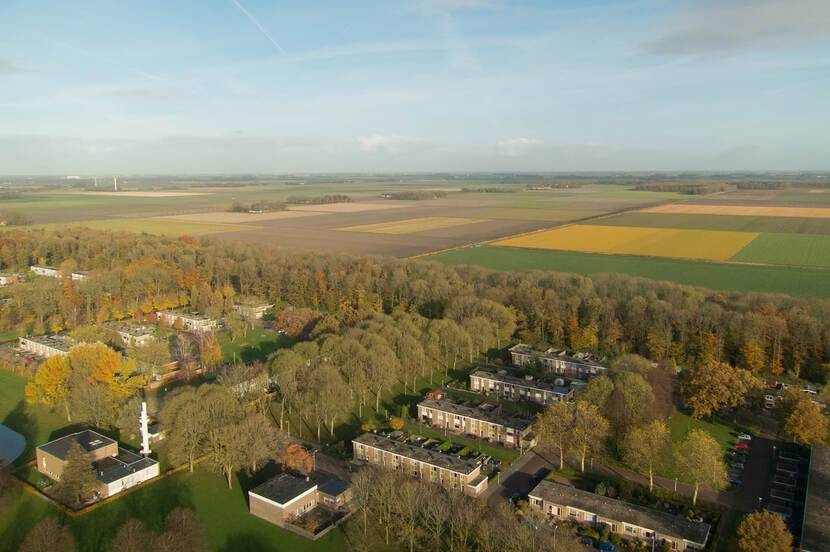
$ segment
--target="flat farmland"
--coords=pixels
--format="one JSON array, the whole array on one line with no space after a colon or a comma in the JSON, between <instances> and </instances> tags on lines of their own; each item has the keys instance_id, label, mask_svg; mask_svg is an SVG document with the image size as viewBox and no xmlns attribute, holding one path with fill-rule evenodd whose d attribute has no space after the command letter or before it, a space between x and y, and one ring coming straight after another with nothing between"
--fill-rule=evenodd
<instances>
[{"instance_id":1,"label":"flat farmland","mask_svg":"<svg viewBox=\"0 0 830 552\"><path fill-rule=\"evenodd\" d=\"M63 227L82 227L94 229L119 231L137 233L145 233L168 236L179 236L183 235L198 236L227 232L235 232L254 229L258 227L235 224L207 223L175 220L163 220L156 218L121 218L117 219L111 219L80 221L65 223L38 225L42 228L51 229Z\"/></svg>"},{"instance_id":2,"label":"flat farmland","mask_svg":"<svg viewBox=\"0 0 830 552\"><path fill-rule=\"evenodd\" d=\"M477 219L450 217L424 217L422 218L408 219L389 222L338 228L336 229L341 231L374 233L385 234L410 234L410 233L441 229L470 224L485 222L488 220L484 219Z\"/></svg>"},{"instance_id":3,"label":"flat farmland","mask_svg":"<svg viewBox=\"0 0 830 552\"><path fill-rule=\"evenodd\" d=\"M728 260L759 235L749 232L735 232L615 226L571 225L550 230L495 241L491 245L525 248L549 249L601 253L714 260Z\"/></svg>"},{"instance_id":4,"label":"flat farmland","mask_svg":"<svg viewBox=\"0 0 830 552\"><path fill-rule=\"evenodd\" d=\"M830 218L830 208L822 207L802 207L759 205L737 205L685 203L675 203L646 208L642 211L649 213L691 214L710 215L749 216L784 217L813 218Z\"/></svg>"},{"instance_id":5,"label":"flat farmland","mask_svg":"<svg viewBox=\"0 0 830 552\"><path fill-rule=\"evenodd\" d=\"M692 214L673 214L636 211L597 219L591 222L596 225L626 226L687 229L757 232L811 234L821 234L830 235L830 219L786 217L708 215Z\"/></svg>"},{"instance_id":6,"label":"flat farmland","mask_svg":"<svg viewBox=\"0 0 830 552\"><path fill-rule=\"evenodd\" d=\"M830 270L820 269L768 266L647 257L489 246L473 246L439 253L422 258L448 264L476 265L500 271L523 270L538 270L577 273L587 275L602 273L619 273L659 280L670 281L712 289L742 292L757 292L784 293L796 296L829 298L830 294Z\"/></svg>"},{"instance_id":7,"label":"flat farmland","mask_svg":"<svg viewBox=\"0 0 830 552\"><path fill-rule=\"evenodd\" d=\"M764 233L754 240L732 257L733 261L815 267L830 267L830 236L822 235L790 234L782 234Z\"/></svg>"}]
</instances>

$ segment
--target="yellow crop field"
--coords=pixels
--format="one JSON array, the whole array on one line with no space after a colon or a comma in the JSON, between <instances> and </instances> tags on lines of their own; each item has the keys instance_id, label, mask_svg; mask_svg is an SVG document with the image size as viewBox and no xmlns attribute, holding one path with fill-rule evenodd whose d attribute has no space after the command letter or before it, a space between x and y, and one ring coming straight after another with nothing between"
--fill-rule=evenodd
<instances>
[{"instance_id":1,"label":"yellow crop field","mask_svg":"<svg viewBox=\"0 0 830 552\"><path fill-rule=\"evenodd\" d=\"M715 260L728 260L760 234L752 232L737 232L613 226L574 225L496 241L490 245L588 252Z\"/></svg>"},{"instance_id":2,"label":"yellow crop field","mask_svg":"<svg viewBox=\"0 0 830 552\"><path fill-rule=\"evenodd\" d=\"M686 214L720 215L747 216L792 217L801 218L830 218L830 208L793 207L750 205L716 205L679 203L663 205L643 209L642 212L655 213Z\"/></svg>"},{"instance_id":3,"label":"yellow crop field","mask_svg":"<svg viewBox=\"0 0 830 552\"><path fill-rule=\"evenodd\" d=\"M387 234L404 234L452 227L481 222L487 222L489 219L462 218L449 217L425 217L421 218L409 219L380 223L339 228L337 229L343 231Z\"/></svg>"}]
</instances>

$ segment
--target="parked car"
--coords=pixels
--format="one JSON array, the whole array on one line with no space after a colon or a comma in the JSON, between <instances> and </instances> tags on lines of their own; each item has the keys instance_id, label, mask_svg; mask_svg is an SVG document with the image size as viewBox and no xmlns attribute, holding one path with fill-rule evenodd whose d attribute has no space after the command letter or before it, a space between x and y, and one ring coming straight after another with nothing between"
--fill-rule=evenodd
<instances>
[{"instance_id":1,"label":"parked car","mask_svg":"<svg viewBox=\"0 0 830 552\"><path fill-rule=\"evenodd\" d=\"M735 448L738 450L748 450L749 446L744 442L739 442L736 446Z\"/></svg>"},{"instance_id":2,"label":"parked car","mask_svg":"<svg viewBox=\"0 0 830 552\"><path fill-rule=\"evenodd\" d=\"M738 435L738 439L741 440L750 441L752 440L752 436L746 433L742 433Z\"/></svg>"},{"instance_id":3,"label":"parked car","mask_svg":"<svg viewBox=\"0 0 830 552\"><path fill-rule=\"evenodd\" d=\"M740 462L735 461L731 463L730 462L730 467L733 468L740 470L742 470L746 467L745 466L744 464Z\"/></svg>"},{"instance_id":4,"label":"parked car","mask_svg":"<svg viewBox=\"0 0 830 552\"><path fill-rule=\"evenodd\" d=\"M618 548L612 544L608 542L600 542L599 546L599 550L601 551L608 552L619 552Z\"/></svg>"}]
</instances>

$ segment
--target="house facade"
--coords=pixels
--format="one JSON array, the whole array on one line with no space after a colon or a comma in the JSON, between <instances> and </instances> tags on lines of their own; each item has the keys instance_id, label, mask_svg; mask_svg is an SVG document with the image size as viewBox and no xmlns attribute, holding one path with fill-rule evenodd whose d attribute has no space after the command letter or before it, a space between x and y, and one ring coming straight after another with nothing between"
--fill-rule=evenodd
<instances>
[{"instance_id":1,"label":"house facade","mask_svg":"<svg viewBox=\"0 0 830 552\"><path fill-rule=\"evenodd\" d=\"M649 545L654 544L661 547L666 542L670 549L681 552L705 549L711 529L710 524L613 499L543 479L528 495L529 503L531 507L552 517L573 522L588 524L595 527L608 526L612 532L629 539L639 539Z\"/></svg>"},{"instance_id":2,"label":"house facade","mask_svg":"<svg viewBox=\"0 0 830 552\"><path fill-rule=\"evenodd\" d=\"M533 422L528 419L504 415L492 405L492 409L459 405L447 400L440 400L427 398L418 404L418 418L421 422L444 429L500 443L509 447L519 447L523 439L527 437L530 432Z\"/></svg>"},{"instance_id":3,"label":"house facade","mask_svg":"<svg viewBox=\"0 0 830 552\"><path fill-rule=\"evenodd\" d=\"M182 329L189 331L200 333L205 333L214 331L218 325L217 321L199 313L188 313L165 310L157 312L158 319L163 324L167 326L175 326L178 320L180 321Z\"/></svg>"},{"instance_id":4,"label":"house facade","mask_svg":"<svg viewBox=\"0 0 830 552\"><path fill-rule=\"evenodd\" d=\"M78 443L87 453L91 462L95 468L99 483L99 497L108 497L159 475L158 462L148 457L141 456L119 447L117 442L92 430L85 430L52 441L36 448L37 468L39 472L56 481L60 481L67 461L67 454L74 443Z\"/></svg>"},{"instance_id":5,"label":"house facade","mask_svg":"<svg viewBox=\"0 0 830 552\"><path fill-rule=\"evenodd\" d=\"M5 286L20 282L20 278L18 274L0 274L0 286Z\"/></svg>"},{"instance_id":6,"label":"house facade","mask_svg":"<svg viewBox=\"0 0 830 552\"><path fill-rule=\"evenodd\" d=\"M144 345L154 340L154 332L151 327L130 325L130 324L119 322L110 322L104 326L118 334L126 346L139 346Z\"/></svg>"},{"instance_id":7,"label":"house facade","mask_svg":"<svg viewBox=\"0 0 830 552\"><path fill-rule=\"evenodd\" d=\"M18 337L18 346L22 350L44 358L48 358L54 356L68 354L71 348L71 344L66 336L59 334L48 336L40 336Z\"/></svg>"},{"instance_id":8,"label":"house facade","mask_svg":"<svg viewBox=\"0 0 830 552\"><path fill-rule=\"evenodd\" d=\"M239 302L234 304L234 310L242 317L250 319L262 319L269 309L273 307L273 304Z\"/></svg>"},{"instance_id":9,"label":"house facade","mask_svg":"<svg viewBox=\"0 0 830 552\"><path fill-rule=\"evenodd\" d=\"M578 379L587 379L594 376L606 374L608 369L605 364L594 359L590 353L580 352L570 354L565 350L550 348L544 351L538 351L526 344L517 344L509 349L513 365L519 367L525 367L536 359L543 365L547 373Z\"/></svg>"},{"instance_id":10,"label":"house facade","mask_svg":"<svg viewBox=\"0 0 830 552\"><path fill-rule=\"evenodd\" d=\"M61 276L61 272L59 268L47 266L32 265L29 268L31 272L38 276L43 276L47 277L60 278Z\"/></svg>"},{"instance_id":11,"label":"house facade","mask_svg":"<svg viewBox=\"0 0 830 552\"><path fill-rule=\"evenodd\" d=\"M533 380L532 377L521 378L510 376L505 373L493 373L479 370L470 374L470 390L483 394L490 392L502 399L514 401L527 401L545 405L560 401L570 401L573 397L573 390L567 387L559 386Z\"/></svg>"},{"instance_id":12,"label":"house facade","mask_svg":"<svg viewBox=\"0 0 830 552\"><path fill-rule=\"evenodd\" d=\"M253 515L279 526L283 526L289 521L302 515L316 507L318 503L317 491L318 487L316 483L306 478L301 478L286 474L282 474L271 479L249 491L249 511Z\"/></svg>"},{"instance_id":13,"label":"house facade","mask_svg":"<svg viewBox=\"0 0 830 552\"><path fill-rule=\"evenodd\" d=\"M487 487L487 476L481 473L481 466L478 462L462 459L455 456L427 449L371 433L366 433L353 440L354 459L404 473L428 481L442 485L447 488L461 491L472 496L479 496Z\"/></svg>"}]
</instances>

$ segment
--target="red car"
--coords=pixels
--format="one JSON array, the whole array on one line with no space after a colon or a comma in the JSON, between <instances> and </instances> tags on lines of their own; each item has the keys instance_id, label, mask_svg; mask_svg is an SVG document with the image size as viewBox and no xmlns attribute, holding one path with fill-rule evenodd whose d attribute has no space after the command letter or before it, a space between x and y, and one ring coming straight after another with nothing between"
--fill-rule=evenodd
<instances>
[{"instance_id":1,"label":"red car","mask_svg":"<svg viewBox=\"0 0 830 552\"><path fill-rule=\"evenodd\" d=\"M739 450L748 450L749 446L745 443L741 442L736 445L736 449Z\"/></svg>"}]
</instances>

